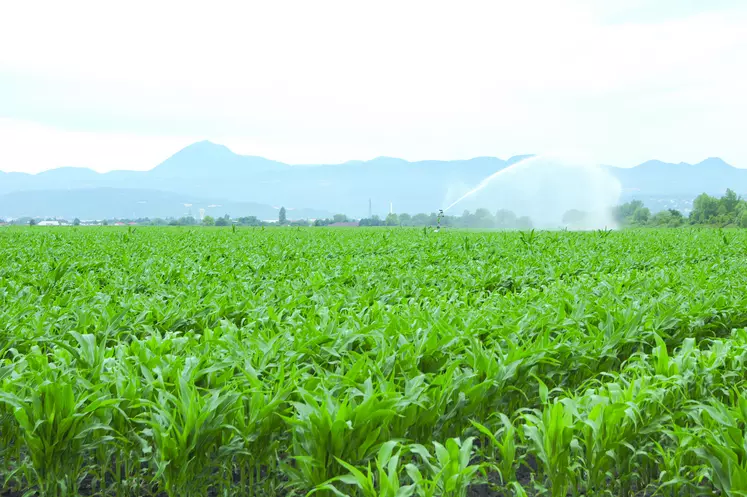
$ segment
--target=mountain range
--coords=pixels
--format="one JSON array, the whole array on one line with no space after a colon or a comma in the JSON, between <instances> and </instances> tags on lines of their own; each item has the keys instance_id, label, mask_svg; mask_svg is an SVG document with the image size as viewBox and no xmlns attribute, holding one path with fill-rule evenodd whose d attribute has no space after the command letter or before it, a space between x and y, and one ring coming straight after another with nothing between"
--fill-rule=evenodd
<instances>
[{"instance_id":1,"label":"mountain range","mask_svg":"<svg viewBox=\"0 0 747 497\"><path fill-rule=\"evenodd\" d=\"M409 162L398 158L380 157L372 160L308 166L294 166L260 157L236 154L223 145L203 141L189 145L149 171L116 171L100 173L84 168L65 167L34 174L0 172L0 217L19 217L23 216L81 218L179 217L190 213L197 217L200 208L214 217L227 213L234 217L254 214L261 219L276 219L279 206L286 206L289 219L325 217L338 212L357 217L368 216L370 198L373 214L385 215L392 205L396 212L432 212L443 206L444 199L457 196L478 184L486 177L528 156L518 156L505 160L492 157L480 157L467 160ZM681 208L701 192L720 196L728 187L740 193L747 193L747 170L733 167L718 158L710 158L697 164L673 164L653 160L630 168L607 167L611 174L618 178L623 189L622 200L640 198L654 210L675 206Z\"/></svg>"}]
</instances>

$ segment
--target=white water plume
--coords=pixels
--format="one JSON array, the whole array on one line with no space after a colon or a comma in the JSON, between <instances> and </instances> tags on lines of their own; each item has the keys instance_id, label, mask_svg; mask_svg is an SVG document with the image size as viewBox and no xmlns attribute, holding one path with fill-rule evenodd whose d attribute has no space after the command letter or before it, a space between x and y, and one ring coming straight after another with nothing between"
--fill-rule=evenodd
<instances>
[{"instance_id":1,"label":"white water plume","mask_svg":"<svg viewBox=\"0 0 747 497\"><path fill-rule=\"evenodd\" d=\"M534 228L551 229L566 227L573 229L600 229L617 227L611 210L619 202L621 187L618 181L606 168L581 160L548 155L541 155L519 161L487 177L471 190L445 208L446 213L457 205L469 211L484 207L494 214L500 209L510 210L518 216L530 216Z\"/></svg>"}]
</instances>

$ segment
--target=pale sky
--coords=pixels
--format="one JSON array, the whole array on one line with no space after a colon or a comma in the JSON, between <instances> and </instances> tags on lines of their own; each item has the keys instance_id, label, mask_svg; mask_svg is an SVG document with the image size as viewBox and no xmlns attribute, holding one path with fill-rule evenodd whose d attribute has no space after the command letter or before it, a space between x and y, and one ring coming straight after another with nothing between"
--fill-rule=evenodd
<instances>
[{"instance_id":1,"label":"pale sky","mask_svg":"<svg viewBox=\"0 0 747 497\"><path fill-rule=\"evenodd\" d=\"M0 170L35 172L61 166L81 166L103 171L114 169L150 169L187 144L207 138L239 152L293 163L332 163L387 155L413 160L447 159L572 151L606 164L629 166L651 159L693 163L715 155L738 167L747 167L747 0L465 0L165 1L20 1L0 2Z\"/></svg>"}]
</instances>

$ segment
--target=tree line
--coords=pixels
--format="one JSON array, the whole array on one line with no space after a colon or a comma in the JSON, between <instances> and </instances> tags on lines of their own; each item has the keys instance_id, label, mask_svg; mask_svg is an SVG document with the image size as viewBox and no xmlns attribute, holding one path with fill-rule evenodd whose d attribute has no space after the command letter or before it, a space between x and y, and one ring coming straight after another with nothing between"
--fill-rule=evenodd
<instances>
[{"instance_id":1,"label":"tree line","mask_svg":"<svg viewBox=\"0 0 747 497\"><path fill-rule=\"evenodd\" d=\"M621 227L669 227L673 228L690 225L747 228L747 201L738 196L733 190L729 189L719 198L704 193L695 198L692 210L686 215L675 209L668 209L654 213L639 200L632 200L612 209L611 216ZM344 214L336 214L331 218L311 220L288 220L285 207L280 208L277 221L263 221L254 216L231 217L228 213L220 217L205 216L202 220L189 216L165 219L159 218L118 219L106 220L96 223L106 225L118 223L161 226L326 226L338 223L357 222L359 226L394 226L413 227L436 226L439 222L437 213L400 214L390 213L384 218L375 215L355 221ZM488 229L510 229L525 230L534 228L532 220L529 216L521 216L507 209L499 209L494 213L481 207L473 213L466 210L460 215L446 215L441 217L440 223L442 227ZM577 210L568 210L562 217L562 224L571 228L583 228L592 214ZM35 225L38 219L22 218L14 220L12 224ZM55 220L76 226L82 223L77 218L70 223L59 219Z\"/></svg>"},{"instance_id":2,"label":"tree line","mask_svg":"<svg viewBox=\"0 0 747 497\"><path fill-rule=\"evenodd\" d=\"M719 198L704 193L695 198L692 209L687 216L675 209L664 210L653 214L639 199L621 205L614 209L614 216L620 225L626 226L678 227L687 225L696 226L733 227L747 228L747 202L736 194L733 190L727 189L726 193Z\"/></svg>"}]
</instances>

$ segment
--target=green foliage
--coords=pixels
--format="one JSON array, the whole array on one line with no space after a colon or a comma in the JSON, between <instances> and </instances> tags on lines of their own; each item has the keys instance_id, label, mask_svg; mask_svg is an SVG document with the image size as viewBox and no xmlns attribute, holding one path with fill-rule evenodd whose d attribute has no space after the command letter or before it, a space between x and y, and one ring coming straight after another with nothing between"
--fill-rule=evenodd
<instances>
[{"instance_id":1,"label":"green foliage","mask_svg":"<svg viewBox=\"0 0 747 497\"><path fill-rule=\"evenodd\" d=\"M198 224L198 220L194 218L194 217L190 215L191 216L185 216L177 220L176 224L180 226L194 226Z\"/></svg>"},{"instance_id":2,"label":"green foliage","mask_svg":"<svg viewBox=\"0 0 747 497\"><path fill-rule=\"evenodd\" d=\"M0 476L9 495L70 496L208 495L433 496L464 496L492 490L496 495L744 495L747 490L747 273L744 254L747 231L702 229L577 232L434 232L430 229L214 229L143 227L136 228L32 229L6 226L0 235Z\"/></svg>"},{"instance_id":3,"label":"green foliage","mask_svg":"<svg viewBox=\"0 0 747 497\"><path fill-rule=\"evenodd\" d=\"M739 197L734 191L727 189L726 194L719 199L710 196L704 193L699 196L694 200L693 209L690 215L690 221L694 224L704 224L720 226L720 227L731 226L747 227L744 214L747 210L747 203Z\"/></svg>"},{"instance_id":4,"label":"green foliage","mask_svg":"<svg viewBox=\"0 0 747 497\"><path fill-rule=\"evenodd\" d=\"M391 213L389 214L388 214L385 220L386 227L387 226L398 226L399 224L399 219L396 213Z\"/></svg>"},{"instance_id":5,"label":"green foliage","mask_svg":"<svg viewBox=\"0 0 747 497\"><path fill-rule=\"evenodd\" d=\"M215 226L216 222L214 218L212 216L206 215L202 220L201 224L204 226Z\"/></svg>"},{"instance_id":6,"label":"green foliage","mask_svg":"<svg viewBox=\"0 0 747 497\"><path fill-rule=\"evenodd\" d=\"M245 217L239 217L237 221L239 225L244 226L261 226L265 224L255 216L247 216Z\"/></svg>"}]
</instances>

